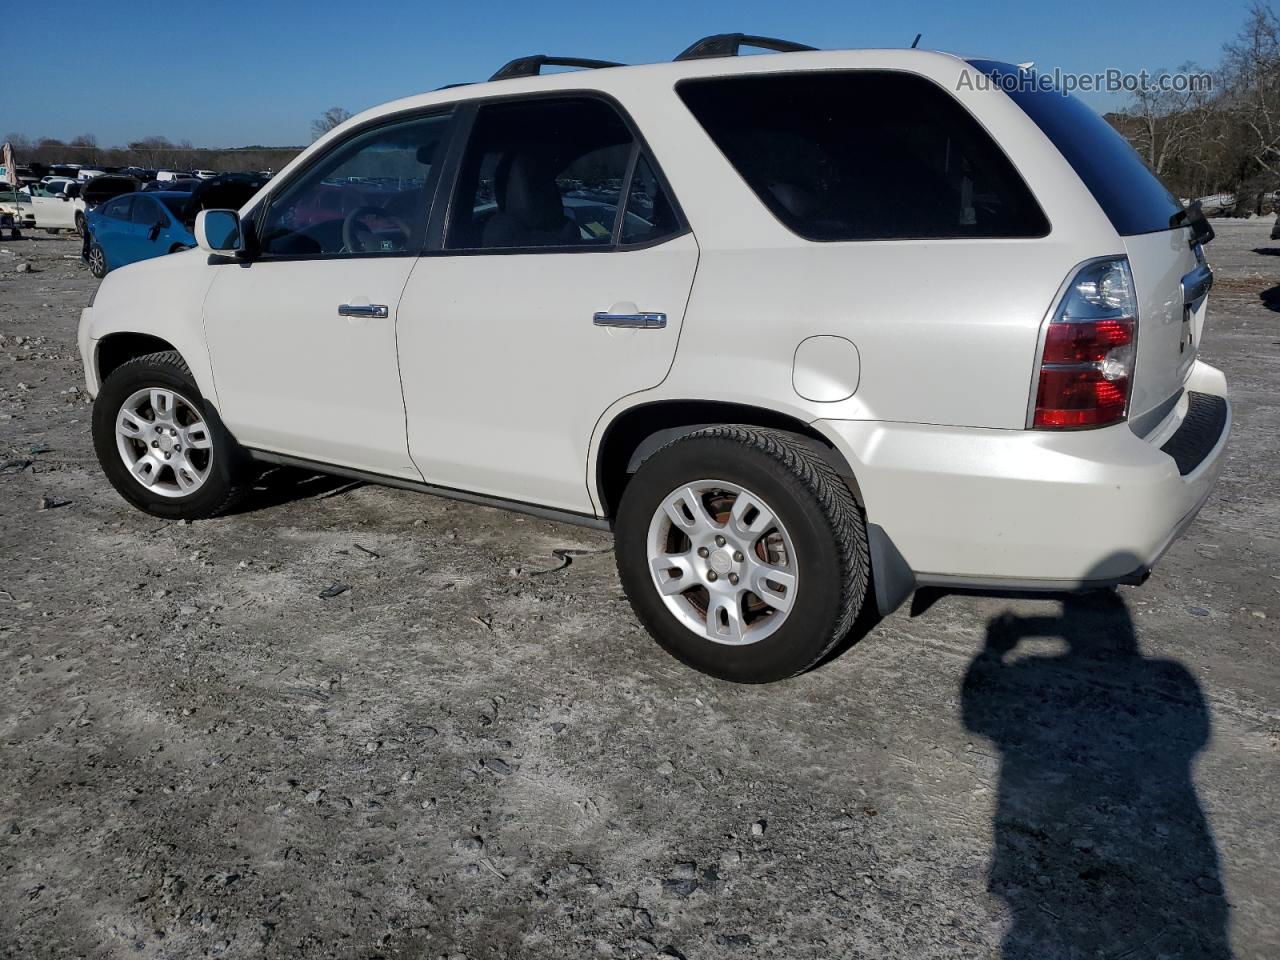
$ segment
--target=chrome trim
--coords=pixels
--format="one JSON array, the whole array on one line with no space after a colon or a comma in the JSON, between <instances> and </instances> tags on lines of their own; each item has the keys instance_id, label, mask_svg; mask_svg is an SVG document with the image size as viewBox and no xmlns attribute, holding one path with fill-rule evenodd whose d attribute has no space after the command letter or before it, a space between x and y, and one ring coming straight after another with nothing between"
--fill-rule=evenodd
<instances>
[{"instance_id":1,"label":"chrome trim","mask_svg":"<svg viewBox=\"0 0 1280 960\"><path fill-rule=\"evenodd\" d=\"M600 310L593 315L593 322L595 326L637 329L661 329L667 326L667 317L665 313L657 312L645 312L630 314L615 314Z\"/></svg>"},{"instance_id":2,"label":"chrome trim","mask_svg":"<svg viewBox=\"0 0 1280 960\"><path fill-rule=\"evenodd\" d=\"M1185 306L1191 306L1207 295L1213 284L1214 276L1212 271L1207 264L1203 263L1180 279L1183 296L1183 302Z\"/></svg>"},{"instance_id":3,"label":"chrome trim","mask_svg":"<svg viewBox=\"0 0 1280 960\"><path fill-rule=\"evenodd\" d=\"M343 317L385 319L389 317L389 308L385 305L363 305L341 304L338 308L338 315Z\"/></svg>"}]
</instances>

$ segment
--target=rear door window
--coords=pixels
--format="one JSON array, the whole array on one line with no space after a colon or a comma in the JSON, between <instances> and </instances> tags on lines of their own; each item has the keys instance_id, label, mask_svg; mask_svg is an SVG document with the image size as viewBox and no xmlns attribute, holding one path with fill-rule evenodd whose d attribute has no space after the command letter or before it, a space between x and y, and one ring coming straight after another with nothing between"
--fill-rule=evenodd
<instances>
[{"instance_id":1,"label":"rear door window","mask_svg":"<svg viewBox=\"0 0 1280 960\"><path fill-rule=\"evenodd\" d=\"M616 111L602 101L591 99L542 99L485 105L479 110L463 162L450 212L445 248L458 250L602 247L611 246L633 145L631 133Z\"/></svg>"},{"instance_id":2,"label":"rear door window","mask_svg":"<svg viewBox=\"0 0 1280 960\"><path fill-rule=\"evenodd\" d=\"M624 221L621 228L620 239L623 244L647 244L678 232L679 226L674 209L665 189L648 158L642 155L638 158L630 185Z\"/></svg>"},{"instance_id":3,"label":"rear door window","mask_svg":"<svg viewBox=\"0 0 1280 960\"><path fill-rule=\"evenodd\" d=\"M133 196L126 196L108 202L102 209L103 215L116 220L125 221L129 221L131 207L134 200Z\"/></svg>"},{"instance_id":4,"label":"rear door window","mask_svg":"<svg viewBox=\"0 0 1280 960\"><path fill-rule=\"evenodd\" d=\"M167 223L167 218L152 199L143 197L133 197L130 218L132 222L150 227L158 222Z\"/></svg>"},{"instance_id":5,"label":"rear door window","mask_svg":"<svg viewBox=\"0 0 1280 960\"><path fill-rule=\"evenodd\" d=\"M600 98L545 98L487 104L479 109L457 180L445 240L446 251L527 250L567 251L649 245L671 238L683 230L682 221L655 165L618 109Z\"/></svg>"},{"instance_id":6,"label":"rear door window","mask_svg":"<svg viewBox=\"0 0 1280 960\"><path fill-rule=\"evenodd\" d=\"M973 60L970 65L991 77L1015 102L1054 144L1098 202L1118 233L1123 236L1167 230L1180 224L1183 206L1148 167L1124 137L1092 109L1074 96L1066 96L1045 84L1039 76L1004 62Z\"/></svg>"},{"instance_id":7,"label":"rear door window","mask_svg":"<svg viewBox=\"0 0 1280 960\"><path fill-rule=\"evenodd\" d=\"M811 241L833 241L1044 236L1050 231L1048 221L1014 166L973 117L949 93L925 78L905 73L882 71L825 71L684 81L676 87L680 97L763 204L791 231Z\"/></svg>"}]
</instances>

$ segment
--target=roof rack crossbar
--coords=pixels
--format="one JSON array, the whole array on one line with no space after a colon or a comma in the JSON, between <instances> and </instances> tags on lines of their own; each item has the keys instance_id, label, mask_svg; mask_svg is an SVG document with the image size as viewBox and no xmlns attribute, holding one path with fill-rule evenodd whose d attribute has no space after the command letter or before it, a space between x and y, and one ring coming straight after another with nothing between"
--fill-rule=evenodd
<instances>
[{"instance_id":1,"label":"roof rack crossbar","mask_svg":"<svg viewBox=\"0 0 1280 960\"><path fill-rule=\"evenodd\" d=\"M708 36L696 41L677 56L675 61L738 56L742 46L752 47L780 52L791 52L812 51L818 48L795 42L774 38L736 33L728 33Z\"/></svg>"},{"instance_id":2,"label":"roof rack crossbar","mask_svg":"<svg viewBox=\"0 0 1280 960\"><path fill-rule=\"evenodd\" d=\"M596 69L621 66L619 63L601 60L541 55L534 55L511 60L490 77L490 81L536 76L540 75L543 66L560 66Z\"/></svg>"}]
</instances>

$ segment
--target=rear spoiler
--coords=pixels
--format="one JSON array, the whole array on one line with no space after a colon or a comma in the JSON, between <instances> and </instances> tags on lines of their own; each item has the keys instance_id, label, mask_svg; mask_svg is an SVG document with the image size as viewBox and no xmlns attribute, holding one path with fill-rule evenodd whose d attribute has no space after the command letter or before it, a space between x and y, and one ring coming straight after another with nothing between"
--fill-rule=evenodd
<instances>
[{"instance_id":1,"label":"rear spoiler","mask_svg":"<svg viewBox=\"0 0 1280 960\"><path fill-rule=\"evenodd\" d=\"M1172 216L1170 226L1175 227L1185 225L1191 228L1192 234L1189 242L1192 247L1207 244L1215 238L1215 232L1202 212L1201 201L1195 200Z\"/></svg>"}]
</instances>

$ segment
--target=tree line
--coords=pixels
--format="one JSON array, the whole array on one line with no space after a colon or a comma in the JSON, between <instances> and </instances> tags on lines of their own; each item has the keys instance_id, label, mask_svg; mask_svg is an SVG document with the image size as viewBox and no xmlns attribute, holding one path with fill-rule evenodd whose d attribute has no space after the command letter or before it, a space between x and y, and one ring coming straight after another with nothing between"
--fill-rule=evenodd
<instances>
[{"instance_id":1,"label":"tree line","mask_svg":"<svg viewBox=\"0 0 1280 960\"><path fill-rule=\"evenodd\" d=\"M74 163L89 167L100 166L187 170L207 169L219 172L254 171L278 171L296 156L303 147L274 147L256 145L234 148L199 148L186 141L174 142L162 136L147 137L120 147L102 147L93 134L83 134L65 141L49 137L33 139L17 133L10 133L4 138L13 144L15 156L19 163Z\"/></svg>"},{"instance_id":2,"label":"tree line","mask_svg":"<svg viewBox=\"0 0 1280 960\"><path fill-rule=\"evenodd\" d=\"M1127 137L1148 164L1174 192L1187 199L1228 193L1235 200L1224 212L1243 215L1268 212L1276 207L1275 191L1280 190L1280 20L1269 3L1254 2L1236 39L1225 45L1221 63L1212 72L1186 63L1178 72L1212 74L1212 90L1162 91L1137 91L1127 108L1106 118Z\"/></svg>"}]
</instances>

